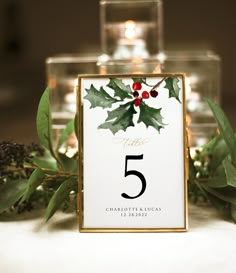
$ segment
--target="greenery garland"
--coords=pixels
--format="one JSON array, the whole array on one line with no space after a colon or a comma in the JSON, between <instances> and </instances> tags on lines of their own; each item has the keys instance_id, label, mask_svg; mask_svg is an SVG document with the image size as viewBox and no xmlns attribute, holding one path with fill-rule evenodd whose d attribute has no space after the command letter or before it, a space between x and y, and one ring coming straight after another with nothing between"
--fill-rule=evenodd
<instances>
[{"instance_id":1,"label":"greenery garland","mask_svg":"<svg viewBox=\"0 0 236 273\"><path fill-rule=\"evenodd\" d=\"M26 210L30 210L40 205L46 206L46 222L50 219L59 208L67 209L71 208L76 212L76 196L78 189L78 153L71 158L67 156L67 153L60 153L60 148L72 133L77 135L77 123L76 118L68 123L61 135L56 148L52 146L52 124L49 97L50 91L48 87L44 92L39 103L37 115L37 130L40 145L35 144L27 145L10 142L0 142L0 214L9 213L13 211L21 212ZM233 221L236 222L236 140L234 132L223 110L216 104L212 101L207 99L207 102L213 113L219 129L221 133L211 139L210 142L196 150L193 156L189 155L189 170L188 191L189 199L198 202L199 200L210 203L219 210L226 216L230 216Z\"/></svg>"}]
</instances>

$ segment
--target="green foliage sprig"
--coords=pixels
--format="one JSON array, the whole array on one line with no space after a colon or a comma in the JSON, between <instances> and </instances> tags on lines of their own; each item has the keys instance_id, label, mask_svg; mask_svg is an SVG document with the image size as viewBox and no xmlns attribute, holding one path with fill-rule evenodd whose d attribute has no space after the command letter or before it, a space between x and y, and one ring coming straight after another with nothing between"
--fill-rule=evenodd
<instances>
[{"instance_id":1,"label":"green foliage sprig","mask_svg":"<svg viewBox=\"0 0 236 273\"><path fill-rule=\"evenodd\" d=\"M65 208L72 207L75 211L76 201L76 196L78 189L78 153L71 158L67 156L67 153L60 153L60 148L72 133L77 133L77 118L70 121L62 133L56 147L53 146L52 137L52 126L49 97L50 88L47 88L43 94L39 103L37 115L37 129L40 145L33 144L29 146L10 142L0 142L0 214L14 210L20 212L26 210L30 210L35 206L42 204L46 206L46 220L49 220L59 208ZM207 100L217 122L221 134L216 136L208 143L198 149L192 157L189 154L189 175L188 192L189 198L196 202L200 199L209 202L226 215L229 215L236 223L236 138L233 130L226 116L220 107L210 100Z\"/></svg>"},{"instance_id":2,"label":"green foliage sprig","mask_svg":"<svg viewBox=\"0 0 236 273\"><path fill-rule=\"evenodd\" d=\"M236 223L236 138L233 130L223 110L215 103L207 98L208 104L212 111L219 128L220 134L216 136L208 143L199 148L193 157L189 156L189 185L188 190L190 198L194 198L195 202L200 197L209 202L225 215L230 216Z\"/></svg>"},{"instance_id":3,"label":"green foliage sprig","mask_svg":"<svg viewBox=\"0 0 236 273\"><path fill-rule=\"evenodd\" d=\"M44 204L46 207L46 220L50 219L59 207L67 208L76 205L75 199L78 188L78 180L77 153L71 158L67 156L67 153L59 153L60 148L68 138L75 130L74 126L75 124L74 120L70 121L62 133L58 142L57 147L53 147L52 134L52 124L49 97L50 90L47 87L40 100L37 115L37 128L38 138L41 146L45 148L45 153L36 153L33 148L27 153L24 145L11 143L8 146L18 147L19 150L13 149L9 153L10 160L7 161L5 165L1 164L0 181L0 214L7 211L16 209L19 212L31 209L35 205ZM7 147L2 147L1 154ZM20 151L19 147L23 147Z\"/></svg>"}]
</instances>

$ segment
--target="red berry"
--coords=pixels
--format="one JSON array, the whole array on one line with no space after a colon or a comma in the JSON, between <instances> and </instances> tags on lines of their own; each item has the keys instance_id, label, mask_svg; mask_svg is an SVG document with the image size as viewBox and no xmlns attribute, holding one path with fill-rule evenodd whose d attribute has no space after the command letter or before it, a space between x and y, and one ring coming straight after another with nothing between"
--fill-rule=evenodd
<instances>
[{"instance_id":1,"label":"red berry","mask_svg":"<svg viewBox=\"0 0 236 273\"><path fill-rule=\"evenodd\" d=\"M142 99L140 98L136 98L134 101L134 105L138 107L141 103Z\"/></svg>"},{"instance_id":2,"label":"red berry","mask_svg":"<svg viewBox=\"0 0 236 273\"><path fill-rule=\"evenodd\" d=\"M138 97L139 95L140 94L136 91L134 91L133 94L134 97Z\"/></svg>"},{"instance_id":3,"label":"red berry","mask_svg":"<svg viewBox=\"0 0 236 273\"><path fill-rule=\"evenodd\" d=\"M134 82L132 86L133 90L138 91L136 90L141 90L142 86L143 85L139 82Z\"/></svg>"},{"instance_id":4,"label":"red berry","mask_svg":"<svg viewBox=\"0 0 236 273\"><path fill-rule=\"evenodd\" d=\"M149 94L148 91L143 91L142 94L142 98L147 99L149 98Z\"/></svg>"},{"instance_id":5,"label":"red berry","mask_svg":"<svg viewBox=\"0 0 236 273\"><path fill-rule=\"evenodd\" d=\"M151 90L150 93L151 96L155 98L156 97L158 96L158 92L155 90Z\"/></svg>"}]
</instances>

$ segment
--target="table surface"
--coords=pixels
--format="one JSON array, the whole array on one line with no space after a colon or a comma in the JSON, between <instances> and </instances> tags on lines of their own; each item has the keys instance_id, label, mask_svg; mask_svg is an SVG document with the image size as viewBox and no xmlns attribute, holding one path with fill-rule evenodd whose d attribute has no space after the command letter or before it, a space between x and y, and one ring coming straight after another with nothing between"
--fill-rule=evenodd
<instances>
[{"instance_id":1,"label":"table surface","mask_svg":"<svg viewBox=\"0 0 236 273\"><path fill-rule=\"evenodd\" d=\"M45 272L70 273L130 273L175 273L236 273L236 243L235 239L236 231L236 224L225 220L212 207L189 205L189 231L182 233L119 233L105 234L101 233L89 234L79 233L76 216L72 214L57 213L46 225L42 215L42 211L35 211L29 214L27 213L16 218L8 216L1 217L0 228L0 273L41 273Z\"/></svg>"}]
</instances>

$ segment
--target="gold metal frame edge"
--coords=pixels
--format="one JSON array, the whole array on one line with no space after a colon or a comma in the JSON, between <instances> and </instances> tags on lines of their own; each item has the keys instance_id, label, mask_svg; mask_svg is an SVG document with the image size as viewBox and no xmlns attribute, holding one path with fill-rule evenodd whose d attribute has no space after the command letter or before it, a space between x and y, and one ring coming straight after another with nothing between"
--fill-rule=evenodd
<instances>
[{"instance_id":1,"label":"gold metal frame edge","mask_svg":"<svg viewBox=\"0 0 236 273\"><path fill-rule=\"evenodd\" d=\"M105 75L97 74L82 74L78 75L77 103L77 110L79 134L79 176L78 187L77 204L78 210L77 208L79 227L79 232L84 233L141 233L174 232L188 232L188 197L187 192L188 170L188 148L187 129L186 114L185 79L185 73L146 73L144 74L103 74ZM118 78L116 77L127 78L134 78L147 77L151 78L156 77L178 77L182 78L183 98L183 138L184 146L183 144L184 168L184 220L185 222L183 227L178 228L172 227L174 228L87 228L83 227L83 213L84 215L83 206L83 144L83 105L81 96L82 82L83 79L94 78L94 79L105 78Z\"/></svg>"}]
</instances>

